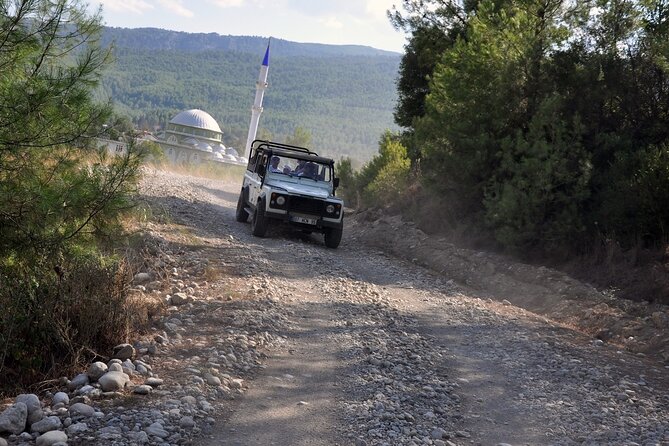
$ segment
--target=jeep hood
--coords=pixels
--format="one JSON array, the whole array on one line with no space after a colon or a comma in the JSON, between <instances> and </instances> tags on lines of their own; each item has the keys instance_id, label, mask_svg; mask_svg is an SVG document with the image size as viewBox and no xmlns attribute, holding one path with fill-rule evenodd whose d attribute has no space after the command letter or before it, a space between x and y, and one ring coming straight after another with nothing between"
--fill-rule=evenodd
<instances>
[{"instance_id":1,"label":"jeep hood","mask_svg":"<svg viewBox=\"0 0 669 446\"><path fill-rule=\"evenodd\" d=\"M306 184L298 183L274 182L268 182L267 184L276 189L283 189L289 193L323 199L333 198L329 192L329 191L323 188Z\"/></svg>"}]
</instances>

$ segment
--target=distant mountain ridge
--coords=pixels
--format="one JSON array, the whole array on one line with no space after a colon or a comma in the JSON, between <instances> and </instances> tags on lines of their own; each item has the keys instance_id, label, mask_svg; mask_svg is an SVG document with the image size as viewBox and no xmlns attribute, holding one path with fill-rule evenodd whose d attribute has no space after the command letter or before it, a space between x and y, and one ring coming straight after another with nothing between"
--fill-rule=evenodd
<instances>
[{"instance_id":1,"label":"distant mountain ridge","mask_svg":"<svg viewBox=\"0 0 669 446\"><path fill-rule=\"evenodd\" d=\"M215 33L191 33L154 28L129 28L105 27L103 35L103 44L107 45L113 41L118 48L128 48L166 50L199 51L216 50L233 51L256 54L264 52L268 41L268 37L222 35ZM313 43L299 43L271 37L271 48L284 56L307 56L318 57L341 56L379 56L400 57L399 53L383 50L361 45L337 45Z\"/></svg>"},{"instance_id":2,"label":"distant mountain ridge","mask_svg":"<svg viewBox=\"0 0 669 446\"><path fill-rule=\"evenodd\" d=\"M104 44L114 43L116 61L104 74L100 92L102 99L111 98L118 112L129 116L141 128L151 130L164 126L177 113L186 109L199 108L211 114L222 127L225 145L241 149L245 144L259 69L267 44L267 39L262 37L224 36L216 34L194 34L148 28L134 29L104 28ZM379 139L386 129L396 129L392 116L397 96L395 83L400 59L399 54L363 46L297 43L272 38L268 89L265 95L258 136L283 141L300 126L312 134L313 147L318 153L332 157L349 156L360 161L367 161L377 152Z\"/></svg>"}]
</instances>

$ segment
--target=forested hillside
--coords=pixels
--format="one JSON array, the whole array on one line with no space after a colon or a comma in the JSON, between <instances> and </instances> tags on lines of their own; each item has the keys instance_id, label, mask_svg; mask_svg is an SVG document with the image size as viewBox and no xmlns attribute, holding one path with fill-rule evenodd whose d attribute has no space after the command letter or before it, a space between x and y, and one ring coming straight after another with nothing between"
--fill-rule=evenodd
<instances>
[{"instance_id":1,"label":"forested hillside","mask_svg":"<svg viewBox=\"0 0 669 446\"><path fill-rule=\"evenodd\" d=\"M257 76L267 42L266 38L221 36L214 34L192 34L151 29L139 30L106 28L105 42L114 42L116 63L104 74L103 94L112 98L118 111L129 115L141 128L154 129L183 109L200 108L210 113L221 125L226 145L243 148L247 133ZM362 161L370 158L377 148L379 137L385 129L394 127L392 113L396 98L395 80L401 55L365 47L301 44L279 40L272 40L268 90L265 95L259 133L281 140L292 134L297 126L312 133L314 148L333 157L348 156Z\"/></svg>"}]
</instances>

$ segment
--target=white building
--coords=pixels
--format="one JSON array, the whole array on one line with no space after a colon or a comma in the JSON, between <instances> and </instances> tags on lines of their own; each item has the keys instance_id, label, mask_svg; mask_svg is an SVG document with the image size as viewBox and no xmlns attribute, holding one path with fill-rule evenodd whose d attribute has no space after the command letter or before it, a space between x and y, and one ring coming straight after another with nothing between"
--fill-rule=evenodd
<instances>
[{"instance_id":1,"label":"white building","mask_svg":"<svg viewBox=\"0 0 669 446\"><path fill-rule=\"evenodd\" d=\"M223 132L214 118L205 111L197 109L191 109L179 113L169 121L163 135L158 141L163 149L168 160L174 163L198 164L204 161L215 161L236 164L246 164L247 160L239 155L235 149L225 147L222 142Z\"/></svg>"}]
</instances>

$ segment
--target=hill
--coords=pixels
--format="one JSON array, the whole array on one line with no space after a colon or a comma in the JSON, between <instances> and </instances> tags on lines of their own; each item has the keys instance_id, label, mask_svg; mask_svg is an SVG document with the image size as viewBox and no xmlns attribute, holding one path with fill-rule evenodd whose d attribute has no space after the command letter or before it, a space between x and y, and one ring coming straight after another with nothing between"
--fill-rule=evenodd
<instances>
[{"instance_id":1,"label":"hill","mask_svg":"<svg viewBox=\"0 0 669 446\"><path fill-rule=\"evenodd\" d=\"M119 112L127 114L141 127L151 129L164 124L179 111L191 108L200 108L210 113L223 128L225 144L240 148L245 142L258 72L267 42L266 38L197 34L151 29L105 28L104 40L105 44L114 43L116 63L105 72L102 94L113 99ZM299 126L311 131L314 149L334 157L347 156L363 161L376 154L378 138L385 129L394 128L392 114L396 98L395 80L400 59L399 54L361 46L311 44L272 39L269 78L270 87L266 92L259 133L282 141Z\"/></svg>"}]
</instances>

